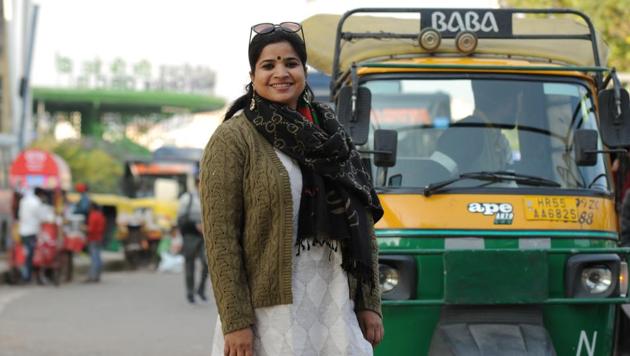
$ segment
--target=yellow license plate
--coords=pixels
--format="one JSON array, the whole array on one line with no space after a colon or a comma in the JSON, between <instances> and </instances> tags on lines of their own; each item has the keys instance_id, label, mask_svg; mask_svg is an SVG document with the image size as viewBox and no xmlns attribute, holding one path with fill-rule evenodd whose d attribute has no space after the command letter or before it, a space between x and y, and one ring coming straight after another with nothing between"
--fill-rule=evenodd
<instances>
[{"instance_id":1,"label":"yellow license plate","mask_svg":"<svg viewBox=\"0 0 630 356\"><path fill-rule=\"evenodd\" d=\"M554 197L524 197L525 215L526 220L540 220L553 221L574 222L578 222L578 210L577 206L578 202L576 198Z\"/></svg>"}]
</instances>

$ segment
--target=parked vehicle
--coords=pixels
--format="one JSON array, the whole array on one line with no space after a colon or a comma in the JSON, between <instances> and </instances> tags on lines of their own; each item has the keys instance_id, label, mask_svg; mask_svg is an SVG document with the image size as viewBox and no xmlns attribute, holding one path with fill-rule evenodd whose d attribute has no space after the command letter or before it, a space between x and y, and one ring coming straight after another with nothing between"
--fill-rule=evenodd
<instances>
[{"instance_id":1,"label":"parked vehicle","mask_svg":"<svg viewBox=\"0 0 630 356\"><path fill-rule=\"evenodd\" d=\"M342 15L316 15L304 21L309 61L317 70L332 75L331 92L338 116L365 157L386 214L375 226L380 248L380 268L385 336L375 355L612 355L624 351L622 342L630 334L627 328L628 280L628 248L622 247L617 216L621 198L610 171L610 158L630 147L630 109L627 91L621 88L614 70L606 67L607 49L586 15L572 10L524 9L370 9L355 9Z\"/></svg>"},{"instance_id":2,"label":"parked vehicle","mask_svg":"<svg viewBox=\"0 0 630 356\"><path fill-rule=\"evenodd\" d=\"M125 217L133 213L133 208L132 203L127 197L115 194L89 193L90 199L101 206L106 219L106 225L103 243L104 248L114 251L118 251L120 247L118 235L125 232L126 227L122 226L126 224ZM80 193L73 192L68 194L68 201L74 204L79 201Z\"/></svg>"},{"instance_id":3,"label":"parked vehicle","mask_svg":"<svg viewBox=\"0 0 630 356\"><path fill-rule=\"evenodd\" d=\"M194 186L194 176L203 150L192 148L164 147L155 151L151 160L131 160L126 162L122 185L123 194L127 197L130 209L118 217L118 236L129 256L133 255L137 252L127 251L130 248L138 249L138 243L142 255L147 255L138 260L148 260L155 264L158 262L157 249L161 239L172 231L176 224L176 220L179 196L188 191Z\"/></svg>"}]
</instances>

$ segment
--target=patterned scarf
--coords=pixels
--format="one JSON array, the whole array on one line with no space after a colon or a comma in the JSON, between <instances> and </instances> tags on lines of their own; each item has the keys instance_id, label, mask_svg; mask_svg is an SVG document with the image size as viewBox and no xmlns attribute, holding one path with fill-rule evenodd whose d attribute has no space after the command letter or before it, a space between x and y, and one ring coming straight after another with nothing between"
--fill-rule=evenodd
<instances>
[{"instance_id":1,"label":"patterned scarf","mask_svg":"<svg viewBox=\"0 0 630 356\"><path fill-rule=\"evenodd\" d=\"M331 108L326 105L313 103L311 109L320 122L318 126L307 120L297 111L286 106L270 102L255 95L256 107L253 112L247 106L244 111L246 116L256 128L274 147L297 161L302 171L303 187L300 205L297 243L298 254L312 244L326 245L335 250L340 245L343 259L342 268L362 282L367 282L373 287L373 278L370 235L367 217L367 212L371 212L374 223L383 216L383 211L368 174L361 161L360 156L350 138L337 120Z\"/></svg>"}]
</instances>

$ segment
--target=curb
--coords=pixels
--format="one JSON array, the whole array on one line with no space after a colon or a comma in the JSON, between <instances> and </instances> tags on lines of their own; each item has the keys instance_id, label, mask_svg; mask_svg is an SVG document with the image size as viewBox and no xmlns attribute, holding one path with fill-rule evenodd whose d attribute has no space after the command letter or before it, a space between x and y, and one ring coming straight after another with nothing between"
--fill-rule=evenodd
<instances>
[{"instance_id":1,"label":"curb","mask_svg":"<svg viewBox=\"0 0 630 356\"><path fill-rule=\"evenodd\" d=\"M103 267L103 272L114 272L128 270L130 265L125 261L123 252L117 252L103 251L101 256ZM90 264L90 260L89 255L83 253L74 255L73 262L74 267L73 272L73 281L81 280L81 278L87 275ZM4 276L9 270L8 260L6 255L0 254L0 285L11 285L6 283Z\"/></svg>"}]
</instances>

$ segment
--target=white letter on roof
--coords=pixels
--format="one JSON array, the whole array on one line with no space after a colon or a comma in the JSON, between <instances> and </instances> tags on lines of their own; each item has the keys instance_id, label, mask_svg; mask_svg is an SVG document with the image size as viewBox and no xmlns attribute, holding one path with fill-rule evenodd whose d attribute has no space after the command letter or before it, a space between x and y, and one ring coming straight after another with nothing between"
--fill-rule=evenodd
<instances>
[{"instance_id":1,"label":"white letter on roof","mask_svg":"<svg viewBox=\"0 0 630 356\"><path fill-rule=\"evenodd\" d=\"M462 18L459 12L453 12L449 21L448 26L448 30L452 32L458 32L466 29Z\"/></svg>"},{"instance_id":2,"label":"white letter on roof","mask_svg":"<svg viewBox=\"0 0 630 356\"><path fill-rule=\"evenodd\" d=\"M432 15L432 27L434 27L438 32L442 32L446 30L446 26L445 19L446 17L444 13L440 12L434 12Z\"/></svg>"},{"instance_id":3,"label":"white letter on roof","mask_svg":"<svg viewBox=\"0 0 630 356\"><path fill-rule=\"evenodd\" d=\"M483 32L499 32L498 26L496 22L496 20L491 12L486 12L482 20L481 24L481 28Z\"/></svg>"},{"instance_id":4,"label":"white letter on roof","mask_svg":"<svg viewBox=\"0 0 630 356\"><path fill-rule=\"evenodd\" d=\"M466 28L469 31L476 32L480 30L479 15L475 12L468 12L465 14Z\"/></svg>"}]
</instances>

